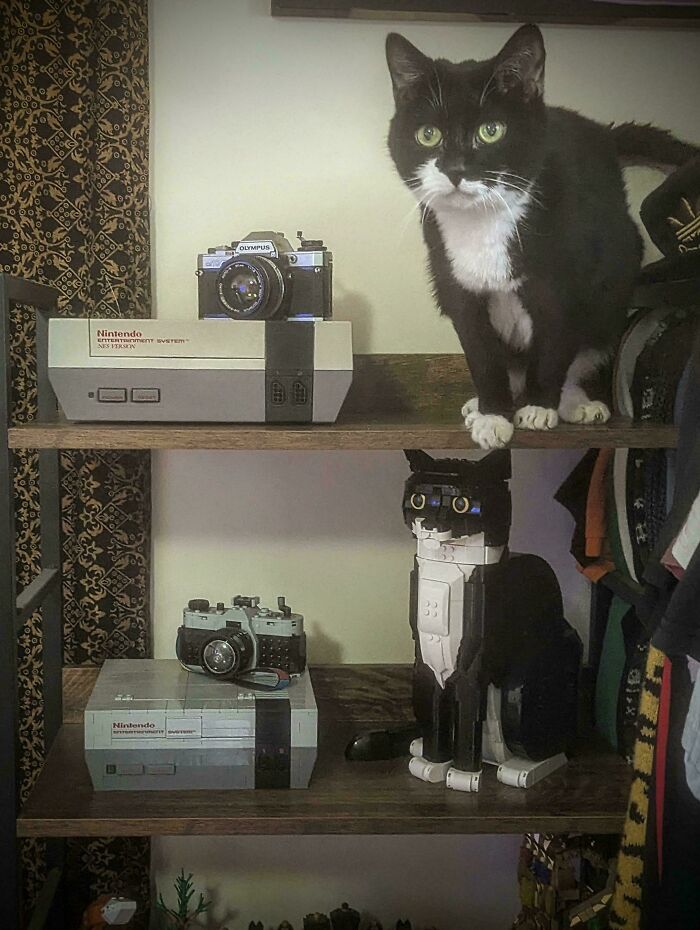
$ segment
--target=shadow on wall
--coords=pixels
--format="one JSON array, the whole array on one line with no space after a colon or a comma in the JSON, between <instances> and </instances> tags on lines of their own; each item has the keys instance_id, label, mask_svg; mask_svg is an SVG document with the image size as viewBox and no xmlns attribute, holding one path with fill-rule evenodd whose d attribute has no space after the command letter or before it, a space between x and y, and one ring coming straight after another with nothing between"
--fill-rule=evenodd
<instances>
[{"instance_id":1,"label":"shadow on wall","mask_svg":"<svg viewBox=\"0 0 700 930\"><path fill-rule=\"evenodd\" d=\"M339 320L347 320L352 323L353 341L353 352L366 351L366 347L372 345L373 319L377 314L377 308L372 305L361 292L347 289L335 279L333 285L333 318Z\"/></svg>"},{"instance_id":2,"label":"shadow on wall","mask_svg":"<svg viewBox=\"0 0 700 930\"><path fill-rule=\"evenodd\" d=\"M309 664L342 665L344 650L341 642L328 635L319 623L314 623L306 630L309 642Z\"/></svg>"}]
</instances>

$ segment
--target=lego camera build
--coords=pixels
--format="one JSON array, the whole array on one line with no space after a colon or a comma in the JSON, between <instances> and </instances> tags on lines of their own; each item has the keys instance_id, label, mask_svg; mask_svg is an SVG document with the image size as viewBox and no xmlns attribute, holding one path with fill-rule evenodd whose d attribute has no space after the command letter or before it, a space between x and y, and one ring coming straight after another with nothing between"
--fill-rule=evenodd
<instances>
[{"instance_id":1,"label":"lego camera build","mask_svg":"<svg viewBox=\"0 0 700 930\"><path fill-rule=\"evenodd\" d=\"M243 239L228 246L215 247L197 257L199 318L228 317L234 320L306 319L329 319L332 311L332 255L320 240L306 240L299 231L300 248L295 250L282 233L269 231L252 232Z\"/></svg>"},{"instance_id":2,"label":"lego camera build","mask_svg":"<svg viewBox=\"0 0 700 930\"><path fill-rule=\"evenodd\" d=\"M187 670L202 669L211 676L221 680L232 680L251 669L262 668L279 669L291 675L301 674L306 668L306 641L301 614L293 613L283 597L278 597L278 611L259 606L261 598L237 595L228 609L222 601L213 608L207 599L191 599L183 613L183 624L177 629L176 656Z\"/></svg>"}]
</instances>

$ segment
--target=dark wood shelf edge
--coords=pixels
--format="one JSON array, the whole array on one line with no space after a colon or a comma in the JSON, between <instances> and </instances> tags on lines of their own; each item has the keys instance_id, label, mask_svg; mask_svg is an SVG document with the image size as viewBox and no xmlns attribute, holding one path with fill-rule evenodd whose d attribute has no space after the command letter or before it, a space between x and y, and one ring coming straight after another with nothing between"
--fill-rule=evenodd
<instances>
[{"instance_id":1,"label":"dark wood shelf edge","mask_svg":"<svg viewBox=\"0 0 700 930\"><path fill-rule=\"evenodd\" d=\"M82 820L47 820L18 818L17 835L21 838L115 837L120 836L204 836L362 835L516 835L526 832L620 834L624 825L624 811L618 815L611 815L511 817L431 818L392 819L380 816L363 819L354 815L347 818L226 818L159 818L155 820L120 819L116 820L100 819L89 822Z\"/></svg>"},{"instance_id":2,"label":"dark wood shelf edge","mask_svg":"<svg viewBox=\"0 0 700 930\"><path fill-rule=\"evenodd\" d=\"M497 4L490 0L437 0L420 2L403 0L373 0L364 3L360 0L271 0L271 15L279 17L305 17L343 19L401 20L466 23L491 22L521 23L526 22L629 27L680 28L699 25L700 12L689 7L671 7L656 3L648 6L628 5L611 0L604 4L595 3L589 0L532 0L525 4L516 0L501 0Z\"/></svg>"},{"instance_id":3,"label":"dark wood shelf edge","mask_svg":"<svg viewBox=\"0 0 700 930\"><path fill-rule=\"evenodd\" d=\"M157 449L328 451L339 450L397 450L416 447L437 449L474 450L478 448L460 424L424 421L385 422L381 420L353 420L327 425L287 427L283 426L200 424L107 424L33 423L10 428L8 438L9 447L17 449ZM603 426L585 426L563 425L551 431L516 430L511 444L514 449L584 449L592 447L635 448L674 448L677 444L677 429L673 425L636 423L618 418Z\"/></svg>"}]
</instances>

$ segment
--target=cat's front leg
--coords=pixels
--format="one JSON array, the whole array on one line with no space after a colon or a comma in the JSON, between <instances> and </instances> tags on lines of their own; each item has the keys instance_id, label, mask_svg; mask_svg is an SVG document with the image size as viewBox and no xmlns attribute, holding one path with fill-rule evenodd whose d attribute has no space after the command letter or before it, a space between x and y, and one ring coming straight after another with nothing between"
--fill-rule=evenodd
<instances>
[{"instance_id":1,"label":"cat's front leg","mask_svg":"<svg viewBox=\"0 0 700 930\"><path fill-rule=\"evenodd\" d=\"M517 429L550 430L558 426L561 395L567 372L575 353L575 341L566 328L567 315L559 305L552 302L539 301L538 314L533 314L536 320L531 342L528 351L528 360L525 379L524 404L515 411L513 421Z\"/></svg>"},{"instance_id":2,"label":"cat's front leg","mask_svg":"<svg viewBox=\"0 0 700 930\"><path fill-rule=\"evenodd\" d=\"M509 419L512 413L512 400L505 348L489 324L485 299L476 299L458 313L449 314L456 331L475 385L477 396L468 401L461 410L473 441L483 449L501 448L507 445L513 434L513 426Z\"/></svg>"}]
</instances>

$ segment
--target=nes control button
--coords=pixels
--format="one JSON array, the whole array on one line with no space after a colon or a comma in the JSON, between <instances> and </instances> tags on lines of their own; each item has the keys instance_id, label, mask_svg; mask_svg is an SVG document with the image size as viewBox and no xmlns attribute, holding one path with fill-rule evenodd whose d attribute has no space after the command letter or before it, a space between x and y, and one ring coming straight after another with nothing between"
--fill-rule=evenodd
<instances>
[{"instance_id":1,"label":"nes control button","mask_svg":"<svg viewBox=\"0 0 700 930\"><path fill-rule=\"evenodd\" d=\"M160 389L156 388L133 388L131 391L131 398L132 402L141 403L160 403Z\"/></svg>"},{"instance_id":2,"label":"nes control button","mask_svg":"<svg viewBox=\"0 0 700 930\"><path fill-rule=\"evenodd\" d=\"M142 775L145 767L141 764L116 764L116 774L119 775L130 775L128 776Z\"/></svg>"},{"instance_id":3,"label":"nes control button","mask_svg":"<svg viewBox=\"0 0 700 930\"><path fill-rule=\"evenodd\" d=\"M115 403L127 402L127 390L124 388L111 388L104 387L98 388L97 395L98 402Z\"/></svg>"},{"instance_id":4,"label":"nes control button","mask_svg":"<svg viewBox=\"0 0 700 930\"><path fill-rule=\"evenodd\" d=\"M146 765L145 770L147 775L175 775L175 764L152 764L150 765Z\"/></svg>"}]
</instances>

